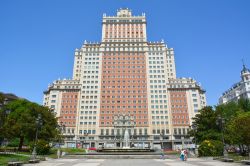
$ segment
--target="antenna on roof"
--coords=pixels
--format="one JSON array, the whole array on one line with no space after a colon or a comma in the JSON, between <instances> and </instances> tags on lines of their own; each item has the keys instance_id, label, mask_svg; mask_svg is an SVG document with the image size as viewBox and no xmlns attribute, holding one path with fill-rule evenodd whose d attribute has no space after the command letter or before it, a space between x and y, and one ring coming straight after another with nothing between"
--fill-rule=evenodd
<instances>
[{"instance_id":1,"label":"antenna on roof","mask_svg":"<svg viewBox=\"0 0 250 166\"><path fill-rule=\"evenodd\" d=\"M244 59L242 58L243 69L247 68L245 66Z\"/></svg>"}]
</instances>

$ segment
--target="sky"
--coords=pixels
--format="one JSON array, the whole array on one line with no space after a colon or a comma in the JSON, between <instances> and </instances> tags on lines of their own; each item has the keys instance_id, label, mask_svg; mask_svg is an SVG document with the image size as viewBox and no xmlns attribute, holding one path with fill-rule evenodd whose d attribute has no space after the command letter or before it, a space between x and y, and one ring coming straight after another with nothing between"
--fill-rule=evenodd
<instances>
[{"instance_id":1,"label":"sky","mask_svg":"<svg viewBox=\"0 0 250 166\"><path fill-rule=\"evenodd\" d=\"M140 15L145 11L147 19L147 33L148 41L161 41L163 38L169 48L174 48L176 65L177 77L191 77L198 81L206 91L208 105L216 105L221 94L234 84L240 80L240 72L242 68L242 59L244 59L246 66L250 68L250 0L155 0L64 0L0 0L0 67L1 71L0 84L0 91L6 93L13 93L28 100L42 104L43 96L43 92L51 82L59 78L72 78L73 70L74 50L81 47L84 40L96 42L101 40L101 24L102 14L105 13L110 16L115 15L117 9L125 7L131 9L134 15Z\"/></svg>"}]
</instances>

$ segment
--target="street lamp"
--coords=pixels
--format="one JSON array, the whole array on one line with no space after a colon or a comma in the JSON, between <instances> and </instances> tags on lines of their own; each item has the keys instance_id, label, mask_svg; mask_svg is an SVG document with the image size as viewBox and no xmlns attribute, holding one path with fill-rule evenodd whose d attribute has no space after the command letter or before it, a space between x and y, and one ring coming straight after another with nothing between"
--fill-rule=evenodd
<instances>
[{"instance_id":1,"label":"street lamp","mask_svg":"<svg viewBox=\"0 0 250 166\"><path fill-rule=\"evenodd\" d=\"M224 157L228 157L228 152L227 154L226 147L224 137L224 129L225 119L219 115L216 121L216 123L219 127L221 129L222 135L223 150L223 155Z\"/></svg>"},{"instance_id":2,"label":"street lamp","mask_svg":"<svg viewBox=\"0 0 250 166\"><path fill-rule=\"evenodd\" d=\"M193 124L190 126L188 127L194 131L194 136L195 150L195 155L198 155L197 140L197 139L195 135L197 131L197 126L194 124Z\"/></svg>"},{"instance_id":3,"label":"street lamp","mask_svg":"<svg viewBox=\"0 0 250 166\"><path fill-rule=\"evenodd\" d=\"M37 154L36 150L38 135L38 130L41 125L42 125L42 121L41 114L38 114L38 117L36 119L36 127L35 142L34 147L32 153L32 158L35 159Z\"/></svg>"},{"instance_id":4,"label":"street lamp","mask_svg":"<svg viewBox=\"0 0 250 166\"><path fill-rule=\"evenodd\" d=\"M164 132L161 132L160 135L161 147L161 149L164 149L163 144L164 136Z\"/></svg>"},{"instance_id":5,"label":"street lamp","mask_svg":"<svg viewBox=\"0 0 250 166\"><path fill-rule=\"evenodd\" d=\"M60 139L64 138L63 137L63 134L66 128L66 127L63 123L61 120L60 125L58 125L58 127L60 134L61 138ZM59 148L60 146L60 142L62 141L59 141Z\"/></svg>"},{"instance_id":6,"label":"street lamp","mask_svg":"<svg viewBox=\"0 0 250 166\"><path fill-rule=\"evenodd\" d=\"M57 150L57 157L60 158L61 154L60 147L61 149L61 141L63 138L63 132L64 132L66 127L63 123L61 120L60 125L58 125L58 128L60 133L59 144L59 148Z\"/></svg>"}]
</instances>

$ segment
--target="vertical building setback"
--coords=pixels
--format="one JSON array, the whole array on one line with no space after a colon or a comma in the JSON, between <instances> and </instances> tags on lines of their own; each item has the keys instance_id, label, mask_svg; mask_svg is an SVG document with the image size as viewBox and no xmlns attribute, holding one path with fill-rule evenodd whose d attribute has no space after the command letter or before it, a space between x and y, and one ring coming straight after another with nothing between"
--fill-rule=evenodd
<instances>
[{"instance_id":1,"label":"vertical building setback","mask_svg":"<svg viewBox=\"0 0 250 166\"><path fill-rule=\"evenodd\" d=\"M188 129L191 124L191 118L194 117L197 111L206 105L205 92L197 82L190 78L176 78L176 74L174 54L173 48L168 48L163 40L156 42L147 41L146 21L146 17L144 13L139 16L133 16L131 10L127 9L119 9L116 16L108 16L103 13L102 28L102 38L100 43L96 43L84 41L82 47L75 50L75 56L72 80L56 80L44 93L44 105L49 106L66 126L69 130L65 130L65 146L70 147L74 146L83 147L114 147L118 148L124 146L123 138L125 134L130 141L129 146L149 148L164 148L173 149L182 144L187 133ZM187 142L192 140L186 139Z\"/></svg>"}]
</instances>

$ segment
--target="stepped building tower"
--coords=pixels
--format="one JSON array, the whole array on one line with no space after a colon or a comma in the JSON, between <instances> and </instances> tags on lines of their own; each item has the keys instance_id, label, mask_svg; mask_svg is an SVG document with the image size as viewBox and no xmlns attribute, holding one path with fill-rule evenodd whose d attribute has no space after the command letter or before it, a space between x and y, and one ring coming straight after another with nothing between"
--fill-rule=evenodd
<instances>
[{"instance_id":1,"label":"stepped building tower","mask_svg":"<svg viewBox=\"0 0 250 166\"><path fill-rule=\"evenodd\" d=\"M108 16L103 13L102 28L102 35L101 42L97 43L89 42L85 41L81 48L75 50L74 59L73 78L69 80L67 79L54 81L44 93L44 105L50 107L59 118L59 122L66 126L64 132L65 138L65 142L64 146L71 147L108 147L117 148L126 146L145 148L159 148L174 149L180 146L186 146L191 144L190 139L186 137L191 123L191 119L202 107L206 106L206 101L205 92L197 82L190 78L176 78L176 70L174 54L174 49L167 47L163 40L158 42L151 42L147 41L147 23L145 14L135 17L129 9L119 9L116 16ZM124 134L130 143L124 142Z\"/></svg>"}]
</instances>

